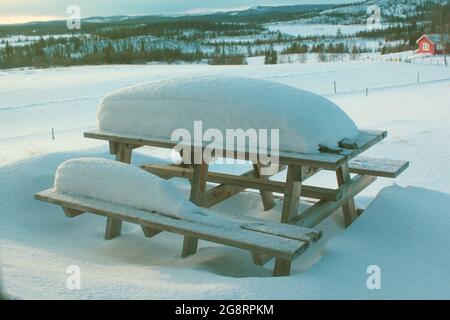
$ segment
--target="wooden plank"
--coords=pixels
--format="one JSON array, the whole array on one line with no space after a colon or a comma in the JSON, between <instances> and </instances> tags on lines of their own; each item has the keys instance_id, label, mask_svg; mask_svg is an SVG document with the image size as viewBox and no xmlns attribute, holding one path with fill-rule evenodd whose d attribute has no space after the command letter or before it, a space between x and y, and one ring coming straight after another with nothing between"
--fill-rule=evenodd
<instances>
[{"instance_id":1,"label":"wooden plank","mask_svg":"<svg viewBox=\"0 0 450 320\"><path fill-rule=\"evenodd\" d=\"M358 157L349 162L349 168L350 172L363 175L369 175L373 176L391 178L395 178L408 168L410 162L399 160L393 160L381 158Z\"/></svg>"},{"instance_id":2,"label":"wooden plank","mask_svg":"<svg viewBox=\"0 0 450 320\"><path fill-rule=\"evenodd\" d=\"M56 193L52 188L35 194L35 199L73 209L92 213L131 223L164 231L171 232L191 237L197 239L201 239L250 251L269 255L285 259L290 260L304 252L308 246L307 242L285 238L263 233L243 229L238 225L235 227L224 227L213 225L202 224L197 222L192 222L185 220L176 219L154 212L145 211L117 204L111 205L111 203L104 201L78 197Z\"/></svg>"},{"instance_id":3,"label":"wooden plank","mask_svg":"<svg viewBox=\"0 0 450 320\"><path fill-rule=\"evenodd\" d=\"M203 207L209 208L241 192L245 191L245 187L234 186L232 185L221 184L205 192L203 202ZM240 176L249 177L254 175L253 170L249 170ZM210 180L212 174L214 179L215 174L216 173L208 172L208 180ZM285 170L285 166L281 166L278 168L278 172Z\"/></svg>"},{"instance_id":4,"label":"wooden plank","mask_svg":"<svg viewBox=\"0 0 450 320\"><path fill-rule=\"evenodd\" d=\"M275 202L274 198L273 193L269 191L265 191L264 189L259 189L261 198L263 205L264 210L267 211L271 209L275 206ZM269 177L261 175L261 168L260 164L256 163L254 164L253 165L253 170L254 178L262 180L269 180Z\"/></svg>"},{"instance_id":5,"label":"wooden plank","mask_svg":"<svg viewBox=\"0 0 450 320\"><path fill-rule=\"evenodd\" d=\"M209 172L207 178L209 183L210 182L240 187L242 191L248 188L255 189L259 189L284 194L286 183L277 181L256 179L247 174L240 176L211 172ZM147 164L140 167L143 169L154 174L166 179L177 177L191 179L193 174L193 170L189 168L185 168L173 166ZM301 196L316 199L323 199L333 201L339 200L342 196L342 190L338 188L337 190L326 188L302 185ZM254 171L248 171L251 173Z\"/></svg>"},{"instance_id":6,"label":"wooden plank","mask_svg":"<svg viewBox=\"0 0 450 320\"><path fill-rule=\"evenodd\" d=\"M342 154L338 155L317 153L311 154L304 154L285 150L279 151L279 163L283 165L295 165L315 167L334 171L350 158L366 150L383 139L387 136L387 131L367 130L361 130L355 141L357 147L353 150L345 150ZM172 149L179 142L172 142L169 138L151 137L145 137L137 135L127 134L126 136L122 134L118 134L96 130L91 132L85 132L84 137L89 138L110 141L138 146L151 146ZM226 154L232 154L237 159L250 160L259 158L257 152L252 151L240 152L233 150L217 150ZM208 146L209 142L205 142L200 148Z\"/></svg>"},{"instance_id":7,"label":"wooden plank","mask_svg":"<svg viewBox=\"0 0 450 320\"><path fill-rule=\"evenodd\" d=\"M277 277L288 276L289 276L291 267L291 261L289 260L278 258L276 258L275 265L273 273L273 276Z\"/></svg>"},{"instance_id":8,"label":"wooden plank","mask_svg":"<svg viewBox=\"0 0 450 320\"><path fill-rule=\"evenodd\" d=\"M355 138L354 143L354 149L350 150L343 150L342 155L347 155L347 159L350 159L363 152L367 150L373 146L387 137L387 131L369 130L360 130L359 135Z\"/></svg>"},{"instance_id":9,"label":"wooden plank","mask_svg":"<svg viewBox=\"0 0 450 320\"><path fill-rule=\"evenodd\" d=\"M323 154L318 152L313 154L304 154L296 152L286 151L279 151L279 163L282 165L301 165L320 168L330 170L336 170L346 159L346 155L341 155ZM96 130L91 132L85 132L84 137L89 138L116 142L141 146L149 146L173 149L178 143L173 142L169 139L156 137L144 137L136 135L128 134L126 136L113 133ZM225 149L221 150L216 149L224 154L232 155L234 159L249 160L258 159L258 152L250 150L239 152L235 150L229 150ZM201 148L210 144L205 142L204 145L197 146ZM186 147L193 147L193 146L186 143Z\"/></svg>"},{"instance_id":10,"label":"wooden plank","mask_svg":"<svg viewBox=\"0 0 450 320\"><path fill-rule=\"evenodd\" d=\"M249 223L245 224L241 224L241 228L248 230L269 234L291 239L304 241L305 242L310 243L318 241L321 237L322 233L317 230L299 227L291 228L292 229L286 228L281 224L257 223Z\"/></svg>"},{"instance_id":11,"label":"wooden plank","mask_svg":"<svg viewBox=\"0 0 450 320\"><path fill-rule=\"evenodd\" d=\"M76 210L64 207L63 206L63 210L66 216L67 217L72 218L80 215L84 213L83 211Z\"/></svg>"},{"instance_id":12,"label":"wooden plank","mask_svg":"<svg viewBox=\"0 0 450 320\"><path fill-rule=\"evenodd\" d=\"M356 206L355 205L353 197L348 197L347 201L343 204L342 209L344 218L344 222L346 227L350 226L357 218ZM340 168L336 171L336 174L339 187L340 186L344 185L351 180L349 169L347 163Z\"/></svg>"},{"instance_id":13,"label":"wooden plank","mask_svg":"<svg viewBox=\"0 0 450 320\"><path fill-rule=\"evenodd\" d=\"M151 227L141 226L142 229L145 236L149 238L153 237L161 233L162 231L157 229L149 228Z\"/></svg>"},{"instance_id":14,"label":"wooden plank","mask_svg":"<svg viewBox=\"0 0 450 320\"><path fill-rule=\"evenodd\" d=\"M282 224L251 216L231 214L229 213L223 213L222 215L231 219L238 220L243 222L247 222L250 224L242 224L241 227L256 231L270 233L268 234L278 235L289 238L296 239L302 239L306 242L313 243L317 241L321 238L322 234L320 230L305 228L299 226L289 229L290 224ZM273 256L252 252L251 254L253 262L257 265L263 266L275 257Z\"/></svg>"},{"instance_id":15,"label":"wooden plank","mask_svg":"<svg viewBox=\"0 0 450 320\"><path fill-rule=\"evenodd\" d=\"M286 180L286 185L284 193L284 197L282 213L281 220L282 223L286 223L293 218L298 214L299 203L301 194L303 177L302 176L302 167L292 166L288 166L288 170Z\"/></svg>"},{"instance_id":16,"label":"wooden plank","mask_svg":"<svg viewBox=\"0 0 450 320\"><path fill-rule=\"evenodd\" d=\"M231 197L244 191L246 188L221 184L221 185L215 187L205 192L204 197L203 208L210 208L217 204L222 202Z\"/></svg>"},{"instance_id":17,"label":"wooden plank","mask_svg":"<svg viewBox=\"0 0 450 320\"><path fill-rule=\"evenodd\" d=\"M342 199L338 201L330 201L322 200L318 202L314 205L306 210L290 221L289 223L307 228L313 228L329 216L343 205L350 198L352 198L358 194L378 178L371 176L364 176L358 175L349 182L346 185L345 191Z\"/></svg>"},{"instance_id":18,"label":"wooden plank","mask_svg":"<svg viewBox=\"0 0 450 320\"><path fill-rule=\"evenodd\" d=\"M213 172L209 172L207 178L208 182L230 185L241 187L245 190L246 188L261 189L267 191L282 193L284 193L285 183L276 181L254 178L253 170L252 170L240 176ZM193 170L189 168L185 168L163 165L157 165L147 164L140 167L143 169L161 177L170 178L176 177L192 179L193 174Z\"/></svg>"},{"instance_id":19,"label":"wooden plank","mask_svg":"<svg viewBox=\"0 0 450 320\"><path fill-rule=\"evenodd\" d=\"M285 224L281 224L270 222L259 223L257 222L253 224L241 225L242 228L255 231L277 235L293 239L300 240L307 242L308 244L316 242L321 238L322 232L318 230L312 229L304 228L297 226L293 229L287 230L286 227L290 225ZM260 266L264 265L275 257L263 254L256 253L252 253L252 259L255 264ZM247 218L251 221L251 217Z\"/></svg>"}]
</instances>

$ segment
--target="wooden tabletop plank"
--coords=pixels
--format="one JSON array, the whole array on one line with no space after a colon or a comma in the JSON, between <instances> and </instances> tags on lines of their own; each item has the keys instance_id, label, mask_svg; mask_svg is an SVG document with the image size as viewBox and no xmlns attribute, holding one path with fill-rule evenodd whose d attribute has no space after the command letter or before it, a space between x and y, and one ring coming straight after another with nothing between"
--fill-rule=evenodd
<instances>
[{"instance_id":1,"label":"wooden tabletop plank","mask_svg":"<svg viewBox=\"0 0 450 320\"><path fill-rule=\"evenodd\" d=\"M310 154L298 153L300 152L282 151L279 152L279 162L283 165L294 165L316 167L327 170L335 170L342 166L344 162L366 150L385 138L387 135L387 131L365 130L361 130L355 141L357 148L352 150L343 149L341 154L316 153ZM172 148L177 144L169 139L161 137L146 137L129 134L119 134L96 130L89 132L85 132L83 137L127 144L134 146L149 146L165 148ZM236 152L236 150L218 150L223 152L223 154L233 154L236 159L248 160L257 158L257 151ZM195 146L200 148L207 147L209 143L204 143L203 145Z\"/></svg>"}]
</instances>

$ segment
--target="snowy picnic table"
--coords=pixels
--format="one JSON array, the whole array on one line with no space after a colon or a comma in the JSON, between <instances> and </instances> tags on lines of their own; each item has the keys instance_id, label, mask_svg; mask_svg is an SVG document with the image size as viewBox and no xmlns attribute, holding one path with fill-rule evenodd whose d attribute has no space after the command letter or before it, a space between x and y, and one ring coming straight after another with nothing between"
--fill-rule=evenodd
<instances>
[{"instance_id":1,"label":"snowy picnic table","mask_svg":"<svg viewBox=\"0 0 450 320\"><path fill-rule=\"evenodd\" d=\"M165 165L145 164L142 169L166 179L181 177L191 180L190 200L201 207L209 208L249 188L259 190L265 210L269 210L275 205L273 192L284 194L281 222L311 229L342 206L346 226L350 225L358 216L353 198L379 177L394 178L407 168L409 162L405 161L357 157L362 153L387 137L387 131L359 130L353 122L340 108L330 101L315 94L277 83L249 78L214 76L191 77L177 78L152 82L123 89L106 96L102 101L98 113L98 130L84 133L84 137L109 141L111 153L116 155L116 160L130 164L133 149L145 146L173 149L179 142L171 140L171 133L177 128L191 128L194 121L201 120L205 129L216 128L222 131L228 128L275 128L280 130L279 157L280 170L287 168L286 182L273 181L261 174L261 165L257 162L252 163L254 169L239 176L228 174L209 172L209 164L205 161L193 164ZM338 187L334 189L306 185L304 181L323 169L336 172ZM252 150L228 150L215 147L224 154L242 160L256 159ZM198 240L186 236L183 249L186 254L195 253ZM300 196L319 200L312 206L299 214ZM202 153L209 143L202 141L195 141L190 144L193 153ZM117 221L110 236L120 232L121 221ZM264 264L264 257L256 255L253 260ZM208 190L208 182L219 184Z\"/></svg>"}]
</instances>

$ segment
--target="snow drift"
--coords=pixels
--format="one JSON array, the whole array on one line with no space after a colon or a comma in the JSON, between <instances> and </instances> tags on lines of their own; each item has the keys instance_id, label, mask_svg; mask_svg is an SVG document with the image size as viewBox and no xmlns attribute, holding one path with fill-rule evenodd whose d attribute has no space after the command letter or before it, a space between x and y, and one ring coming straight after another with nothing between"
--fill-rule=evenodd
<instances>
[{"instance_id":1,"label":"snow drift","mask_svg":"<svg viewBox=\"0 0 450 320\"><path fill-rule=\"evenodd\" d=\"M342 138L353 138L359 133L355 123L334 103L318 95L289 86L269 81L242 77L215 75L182 77L145 83L118 90L108 95L101 101L97 116L99 129L103 131L144 136L170 138L175 129L184 128L193 133L193 122L200 119L203 123L203 131L212 128L218 129L225 135L225 129L278 129L280 137L280 149L284 151L293 151L307 153L317 152L319 144L335 147Z\"/></svg>"},{"instance_id":2,"label":"snow drift","mask_svg":"<svg viewBox=\"0 0 450 320\"><path fill-rule=\"evenodd\" d=\"M349 229L341 230L335 219L325 219L318 228L324 232L324 238L314 245L300 258L293 261L291 277L271 278L271 264L262 267L254 265L246 251L217 245L206 241L199 241L199 253L186 259L179 259L181 236L166 232L150 240L144 237L139 226L127 223L123 224L123 236L113 241L102 241L105 224L104 218L96 215L82 215L74 221L65 217L60 208L36 201L30 195L47 187L52 183L57 165L72 157L109 157L109 151L104 148L66 153L53 153L42 155L0 167L1 180L8 191L0 193L0 241L3 288L9 296L24 299L249 299L449 299L450 233L450 194L414 187L402 188L397 186L384 189L353 225ZM217 210L226 213L238 212L253 216L261 215L262 208L259 194L250 192L230 199L226 206L222 205ZM66 267L75 264L82 267L82 290L66 290ZM366 285L368 275L366 271L369 265L378 265L381 269L381 290L369 290ZM133 159L142 164L154 159L137 154ZM269 216L281 214L282 206L277 206Z\"/></svg>"},{"instance_id":3,"label":"snow drift","mask_svg":"<svg viewBox=\"0 0 450 320\"><path fill-rule=\"evenodd\" d=\"M103 159L85 158L79 158L66 161L57 168L54 185L55 190L60 193L86 197L117 203L140 209L151 211L155 210L179 217L181 212L194 212L197 208L194 204L186 200L176 187L171 183L153 175L145 172L135 167L115 161Z\"/></svg>"},{"instance_id":4,"label":"snow drift","mask_svg":"<svg viewBox=\"0 0 450 320\"><path fill-rule=\"evenodd\" d=\"M54 186L56 192L60 193L106 201L148 211L155 211L176 218L208 224L217 224L232 223L229 219L224 218L200 208L186 199L182 193L170 182L133 166L115 161L95 158L79 158L65 161L57 168L55 177Z\"/></svg>"}]
</instances>

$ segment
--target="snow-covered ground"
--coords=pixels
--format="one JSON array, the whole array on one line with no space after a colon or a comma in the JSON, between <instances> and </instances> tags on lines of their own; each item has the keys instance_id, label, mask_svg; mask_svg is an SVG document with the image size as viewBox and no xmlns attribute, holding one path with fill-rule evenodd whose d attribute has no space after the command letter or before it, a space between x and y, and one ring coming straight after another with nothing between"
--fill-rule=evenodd
<instances>
[{"instance_id":1,"label":"snow-covered ground","mask_svg":"<svg viewBox=\"0 0 450 320\"><path fill-rule=\"evenodd\" d=\"M204 65L169 66L165 65L80 67L39 70L18 70L0 71L0 200L0 254L3 289L14 298L238 298L301 299L322 298L450 298L450 254L450 194L450 146L447 141L450 134L450 69L442 66L399 63L383 61L317 63L265 66L260 65L215 67ZM180 75L215 73L247 76L276 81L324 95L340 106L363 128L389 130L389 138L369 151L366 155L411 160L410 168L396 180L397 185L392 186L393 180L381 179L356 198L358 206L368 208L358 221L344 232L340 212L318 226L325 236L305 254L295 261L290 278L270 278L272 262L264 267L254 266L247 252L200 241L199 254L185 259L179 258L181 237L165 233L147 240L137 226L125 224L122 237L109 241L103 241L105 222L103 218L91 215L83 215L74 219L67 219L59 208L34 201L33 193L52 186L56 167L65 160L76 157L92 157L111 158L104 143L82 139L82 131L95 128L97 104L104 95L112 90L145 81ZM263 213L259 195L249 192L234 197L214 208L218 212L240 212L276 220L282 210L279 202L274 210ZM150 148L137 152L132 164L170 162L170 152ZM70 291L66 288L67 268L70 264L80 266L82 274L81 290ZM366 285L367 267L375 264L381 268L381 290L369 290ZM324 173L312 179L311 184L326 183L333 175ZM213 170L235 171L239 169L216 165ZM181 190L187 195L186 182L176 181ZM51 140L51 128L55 129L55 140ZM338 93L334 95L334 80ZM421 83L417 83L418 71Z\"/></svg>"},{"instance_id":2,"label":"snow-covered ground","mask_svg":"<svg viewBox=\"0 0 450 320\"><path fill-rule=\"evenodd\" d=\"M31 44L31 43L39 41L41 38L44 39L48 39L51 37L55 39L62 38L69 38L75 36L72 34L62 34L60 35L45 35L41 36L19 35L14 35L6 37L0 37L0 48L6 47L6 43L7 41L10 46L23 46Z\"/></svg>"},{"instance_id":3,"label":"snow-covered ground","mask_svg":"<svg viewBox=\"0 0 450 320\"><path fill-rule=\"evenodd\" d=\"M358 32L367 30L367 25L362 24L358 25L353 24L351 25L346 25L314 24L309 24L298 22L292 21L294 22L284 22L286 23L279 22L266 25L270 31L279 31L283 33L295 36L307 37L310 36L336 36L340 29L341 35L352 35Z\"/></svg>"},{"instance_id":4,"label":"snow-covered ground","mask_svg":"<svg viewBox=\"0 0 450 320\"><path fill-rule=\"evenodd\" d=\"M26 156L54 151L74 150L81 147L97 146L99 142L82 139L82 132L94 128L96 123L96 111L97 105L103 96L113 90L146 81L179 75L190 75L217 72L225 74L255 77L279 82L333 97L335 80L338 93L355 92L360 96L367 87L371 89L417 83L417 71L422 82L436 80L449 79L449 68L425 65L411 65L403 63L388 63L379 61L330 63L318 63L313 59L309 59L307 64L289 64L273 66L258 65L242 66L224 66L214 67L206 65L169 65L109 66L58 68L39 70L0 70L0 117L1 121L0 132L0 164L16 160ZM51 129L54 128L55 140L51 139Z\"/></svg>"}]
</instances>

